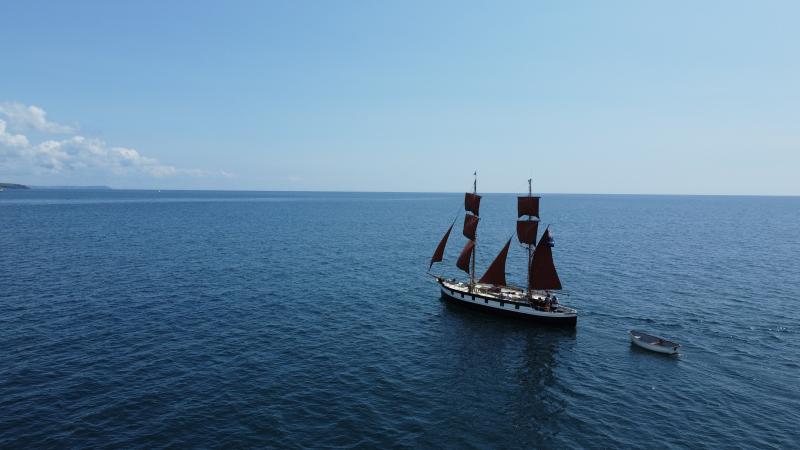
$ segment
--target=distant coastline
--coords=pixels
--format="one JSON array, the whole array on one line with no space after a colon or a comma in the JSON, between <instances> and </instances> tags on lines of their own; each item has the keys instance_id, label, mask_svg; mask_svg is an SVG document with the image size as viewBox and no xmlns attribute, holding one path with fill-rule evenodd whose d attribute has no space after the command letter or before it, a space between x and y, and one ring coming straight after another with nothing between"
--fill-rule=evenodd
<instances>
[{"instance_id":1,"label":"distant coastline","mask_svg":"<svg viewBox=\"0 0 800 450\"><path fill-rule=\"evenodd\" d=\"M42 190L112 190L112 187L106 186L98 185L100 186L30 186L31 189Z\"/></svg>"},{"instance_id":2,"label":"distant coastline","mask_svg":"<svg viewBox=\"0 0 800 450\"><path fill-rule=\"evenodd\" d=\"M31 188L25 185L12 183L0 183L0 189L29 189Z\"/></svg>"},{"instance_id":3,"label":"distant coastline","mask_svg":"<svg viewBox=\"0 0 800 450\"><path fill-rule=\"evenodd\" d=\"M0 183L0 189L23 189L27 190L31 189L40 190L112 190L112 188L108 186L104 186L100 185L96 186L29 186L21 184L13 183Z\"/></svg>"},{"instance_id":4,"label":"distant coastline","mask_svg":"<svg viewBox=\"0 0 800 450\"><path fill-rule=\"evenodd\" d=\"M190 192L217 192L240 193L292 193L315 194L415 194L438 195L463 195L463 192L445 191L379 191L357 190L309 190L295 189L291 190L242 188L236 189L220 189L196 188L190 189L180 188L128 187L116 188L104 185L88 185L84 186L68 185L26 185L15 183L0 182L0 188L11 190L52 190L127 191ZM759 194L737 193L670 193L648 192L627 193L613 192L557 192L541 191L542 195L573 196L612 196L635 197L755 197L798 198L800 194L765 193ZM516 195L519 193L511 192L487 191L482 194L491 195Z\"/></svg>"}]
</instances>

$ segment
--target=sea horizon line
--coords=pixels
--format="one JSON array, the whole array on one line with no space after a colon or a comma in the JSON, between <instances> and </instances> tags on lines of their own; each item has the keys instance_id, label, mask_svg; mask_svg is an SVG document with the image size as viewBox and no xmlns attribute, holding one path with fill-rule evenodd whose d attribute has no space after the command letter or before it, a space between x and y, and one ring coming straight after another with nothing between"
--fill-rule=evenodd
<instances>
[{"instance_id":1,"label":"sea horizon line","mask_svg":"<svg viewBox=\"0 0 800 450\"><path fill-rule=\"evenodd\" d=\"M443 195L460 195L466 191L423 191L361 190L320 190L310 189L306 190L300 189L240 189L180 188L141 188L101 186L56 186L30 185L31 189L26 190L39 190L56 191L60 190L71 191L128 191L181 192L223 192L288 193L353 194L420 194ZM644 192L640 193L604 192L569 192L539 191L537 195L570 195L593 196L636 196L669 197L800 197L800 194L776 194L716 193L652 193ZM525 192L482 191L480 195L521 195Z\"/></svg>"}]
</instances>

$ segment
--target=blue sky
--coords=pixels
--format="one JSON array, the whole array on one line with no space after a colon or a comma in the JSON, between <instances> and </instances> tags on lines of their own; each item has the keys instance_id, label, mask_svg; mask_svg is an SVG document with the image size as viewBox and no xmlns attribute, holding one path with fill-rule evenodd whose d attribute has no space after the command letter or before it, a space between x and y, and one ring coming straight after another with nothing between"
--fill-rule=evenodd
<instances>
[{"instance_id":1,"label":"blue sky","mask_svg":"<svg viewBox=\"0 0 800 450\"><path fill-rule=\"evenodd\" d=\"M800 3L763 1L443 2L385 1L299 2L55 2L24 1L0 5L0 180L33 184L106 184L122 188L404 191L460 191L470 188L473 169L479 172L479 191L522 192L530 175L540 192L724 194L800 194Z\"/></svg>"}]
</instances>

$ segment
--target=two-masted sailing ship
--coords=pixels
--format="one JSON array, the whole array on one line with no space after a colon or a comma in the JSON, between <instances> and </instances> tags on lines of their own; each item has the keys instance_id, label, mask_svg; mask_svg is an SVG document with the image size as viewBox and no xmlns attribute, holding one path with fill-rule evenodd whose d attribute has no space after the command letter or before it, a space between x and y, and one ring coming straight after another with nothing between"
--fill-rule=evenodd
<instances>
[{"instance_id":1,"label":"two-masted sailing ship","mask_svg":"<svg viewBox=\"0 0 800 450\"><path fill-rule=\"evenodd\" d=\"M552 250L554 242L548 225L537 242L539 223L539 196L532 196L531 179L529 183L528 195L518 197L516 235L519 241L527 249L527 286L523 288L508 284L506 278L506 261L513 237L509 239L483 275L476 282L475 255L481 196L477 194L477 178L472 193L465 193L465 216L463 224L463 234L468 240L456 262L456 266L469 275L469 280L463 281L435 276L444 300L494 313L533 320L544 324L575 327L577 320L577 310L560 304L552 291L561 290L562 286L554 264ZM447 242L454 225L455 221L443 236L430 261L429 270L436 263L442 261Z\"/></svg>"}]
</instances>

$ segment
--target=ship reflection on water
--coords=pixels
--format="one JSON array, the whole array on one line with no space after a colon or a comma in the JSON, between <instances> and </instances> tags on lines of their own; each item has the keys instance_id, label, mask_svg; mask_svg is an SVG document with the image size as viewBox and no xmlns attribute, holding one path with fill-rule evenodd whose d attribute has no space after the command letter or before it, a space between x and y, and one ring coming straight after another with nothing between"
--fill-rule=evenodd
<instances>
[{"instance_id":1,"label":"ship reflection on water","mask_svg":"<svg viewBox=\"0 0 800 450\"><path fill-rule=\"evenodd\" d=\"M453 359L451 376L452 387L465 406L460 412L473 426L486 427L489 434L487 444L491 445L493 433L498 442L507 442L511 439L521 447L546 447L560 445L565 437L559 436L562 424L572 419L568 413L567 387L559 378L559 371L576 346L576 330L572 328L558 328L537 326L523 320L511 320L443 302L442 318L446 322Z\"/></svg>"}]
</instances>

